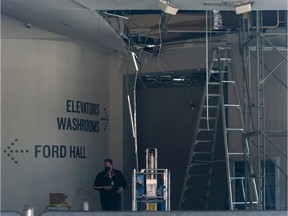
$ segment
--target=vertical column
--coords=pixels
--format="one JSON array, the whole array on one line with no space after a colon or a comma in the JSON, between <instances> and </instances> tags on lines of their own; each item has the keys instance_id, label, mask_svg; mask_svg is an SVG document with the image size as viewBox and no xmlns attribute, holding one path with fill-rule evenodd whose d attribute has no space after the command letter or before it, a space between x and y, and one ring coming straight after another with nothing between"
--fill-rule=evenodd
<instances>
[{"instance_id":1,"label":"vertical column","mask_svg":"<svg viewBox=\"0 0 288 216\"><path fill-rule=\"evenodd\" d=\"M261 81L263 78L263 42L261 37L262 25L262 14L261 10L256 12L257 16L256 15L257 24L256 28L257 34L256 42L257 64L257 170L258 172L257 177L259 196L259 208L264 210L265 204L265 141L262 133L265 129L264 114L264 86Z\"/></svg>"}]
</instances>

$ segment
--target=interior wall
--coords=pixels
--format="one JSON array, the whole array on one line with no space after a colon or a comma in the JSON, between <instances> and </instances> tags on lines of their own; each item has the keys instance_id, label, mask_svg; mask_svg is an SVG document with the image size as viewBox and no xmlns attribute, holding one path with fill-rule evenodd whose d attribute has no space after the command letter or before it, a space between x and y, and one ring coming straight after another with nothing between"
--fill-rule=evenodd
<instances>
[{"instance_id":1,"label":"interior wall","mask_svg":"<svg viewBox=\"0 0 288 216\"><path fill-rule=\"evenodd\" d=\"M109 125L115 116L110 116L109 83L110 61L116 61L117 57L112 58L107 54L85 46L67 40L61 36L33 27L29 29L21 22L2 15L1 50L1 169L1 210L22 212L25 204L34 206L36 215L45 210L49 202L49 193L64 193L69 197L65 200L75 211L80 209L82 199L89 200L91 210L100 210L98 192L92 190L96 173L103 169L103 159L109 156ZM89 127L91 122L94 127Z\"/></svg>"}]
</instances>

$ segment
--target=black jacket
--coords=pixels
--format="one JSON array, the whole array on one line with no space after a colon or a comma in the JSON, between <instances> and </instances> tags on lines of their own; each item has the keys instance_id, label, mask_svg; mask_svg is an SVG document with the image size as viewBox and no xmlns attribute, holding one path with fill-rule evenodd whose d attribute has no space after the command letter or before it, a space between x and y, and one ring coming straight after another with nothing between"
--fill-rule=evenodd
<instances>
[{"instance_id":1,"label":"black jacket","mask_svg":"<svg viewBox=\"0 0 288 216\"><path fill-rule=\"evenodd\" d=\"M100 191L100 194L101 202L105 201L114 200L121 200L121 193L117 193L118 188L121 187L125 190L127 187L127 182L124 176L121 171L114 169L113 170L113 175L111 179L108 176L106 172L107 171L103 171L98 174L97 175L94 182L94 189ZM100 188L104 186L112 186L112 188L113 189L109 190L102 188Z\"/></svg>"}]
</instances>

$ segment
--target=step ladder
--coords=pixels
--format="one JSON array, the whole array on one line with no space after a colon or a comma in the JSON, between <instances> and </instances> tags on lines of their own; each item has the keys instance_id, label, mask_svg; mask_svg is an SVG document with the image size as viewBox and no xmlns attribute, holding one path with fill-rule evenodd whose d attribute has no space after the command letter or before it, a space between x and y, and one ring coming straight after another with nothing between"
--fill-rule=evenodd
<instances>
[{"instance_id":1,"label":"step ladder","mask_svg":"<svg viewBox=\"0 0 288 216\"><path fill-rule=\"evenodd\" d=\"M220 86L222 94L221 104L224 140L225 153L226 159L226 165L228 188L229 208L230 210L245 209L256 209L259 202L254 173L253 171L252 160L250 156L250 149L248 141L244 134L244 121L240 102L240 98L236 80L235 72L231 56L231 51L229 47L218 47L214 52L213 63L217 63L220 74ZM235 173L235 167L231 166L238 161L242 161L244 165L244 172L240 174ZM227 67L228 72L226 77L222 76L221 71L225 71ZM236 191L237 185L240 190Z\"/></svg>"},{"instance_id":2,"label":"step ladder","mask_svg":"<svg viewBox=\"0 0 288 216\"><path fill-rule=\"evenodd\" d=\"M206 84L203 93L198 116L196 123L196 129L191 148L185 175L184 182L180 197L179 210L203 210L208 208L208 200L210 191L212 168L214 162L214 153L216 142L216 135L218 124L220 108L220 96L221 98L220 89L219 75L211 67L206 77Z\"/></svg>"},{"instance_id":3,"label":"step ladder","mask_svg":"<svg viewBox=\"0 0 288 216\"><path fill-rule=\"evenodd\" d=\"M206 84L201 103L201 107L196 125L196 130L187 165L182 191L180 197L179 209L185 210L193 201L197 208L195 209L209 209L209 199L211 191L213 164L221 162L225 163L228 189L228 202L230 210L253 208L253 205L258 205L258 195L250 156L249 145L244 136L244 124L240 102L239 94L235 79L230 50L230 47L219 47L214 50L211 65L206 80ZM225 159L221 161L214 160L219 118L221 118L223 130L224 153ZM245 167L243 175L235 175L235 171L232 165L237 161L243 161ZM241 190L239 195L239 185Z\"/></svg>"}]
</instances>

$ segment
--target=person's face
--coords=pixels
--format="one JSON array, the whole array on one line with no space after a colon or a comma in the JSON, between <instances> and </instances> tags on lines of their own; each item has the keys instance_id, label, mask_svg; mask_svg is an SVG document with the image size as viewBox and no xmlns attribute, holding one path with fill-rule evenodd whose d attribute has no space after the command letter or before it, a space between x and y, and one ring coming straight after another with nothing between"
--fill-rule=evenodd
<instances>
[{"instance_id":1,"label":"person's face","mask_svg":"<svg viewBox=\"0 0 288 216\"><path fill-rule=\"evenodd\" d=\"M111 170L113 166L112 165L112 164L108 162L104 162L104 169L107 171Z\"/></svg>"}]
</instances>

